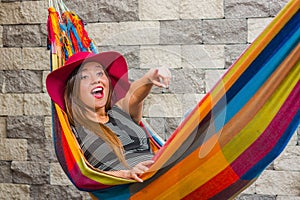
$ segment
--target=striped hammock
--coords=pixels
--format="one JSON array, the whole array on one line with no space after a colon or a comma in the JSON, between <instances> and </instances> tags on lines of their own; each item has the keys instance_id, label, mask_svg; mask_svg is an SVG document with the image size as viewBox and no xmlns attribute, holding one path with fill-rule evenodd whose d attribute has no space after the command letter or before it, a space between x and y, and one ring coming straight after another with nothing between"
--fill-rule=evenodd
<instances>
[{"instance_id":1,"label":"striped hammock","mask_svg":"<svg viewBox=\"0 0 300 200\"><path fill-rule=\"evenodd\" d=\"M70 128L66 113L53 101L53 113L54 141L57 157L63 169L73 183L79 190L88 191L92 197L102 199L210 199L229 199L234 197L256 180L261 173L283 150L299 124L300 114L299 110L300 106L300 14L299 10L300 0L291 0L261 34L230 68L214 87L197 105L166 142L158 151L154 157L155 162L147 173L142 176L143 183L112 176L92 167L86 160ZM84 29L84 25L79 17L67 9L61 0L57 2L49 10L48 30L49 34L49 46L51 50L51 65L53 70L63 65L64 60L77 51L96 51L94 46ZM61 18L56 9L60 9L64 12ZM153 140L154 147L159 148L159 144Z\"/></svg>"}]
</instances>

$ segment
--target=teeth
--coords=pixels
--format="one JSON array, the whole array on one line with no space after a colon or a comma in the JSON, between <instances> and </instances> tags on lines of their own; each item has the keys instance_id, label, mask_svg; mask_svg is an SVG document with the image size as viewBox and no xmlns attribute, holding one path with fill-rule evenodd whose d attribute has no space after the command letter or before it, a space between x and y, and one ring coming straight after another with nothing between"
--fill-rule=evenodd
<instances>
[{"instance_id":1,"label":"teeth","mask_svg":"<svg viewBox=\"0 0 300 200\"><path fill-rule=\"evenodd\" d=\"M102 92L103 90L103 88L94 88L96 89L92 90L92 93Z\"/></svg>"}]
</instances>

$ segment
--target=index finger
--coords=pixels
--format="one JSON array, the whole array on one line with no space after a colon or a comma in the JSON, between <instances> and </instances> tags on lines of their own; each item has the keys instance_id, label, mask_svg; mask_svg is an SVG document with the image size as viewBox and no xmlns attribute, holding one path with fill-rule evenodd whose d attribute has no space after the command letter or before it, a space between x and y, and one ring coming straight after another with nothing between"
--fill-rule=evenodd
<instances>
[{"instance_id":1,"label":"index finger","mask_svg":"<svg viewBox=\"0 0 300 200\"><path fill-rule=\"evenodd\" d=\"M140 163L141 164L145 166L148 166L153 164L155 162L152 160L147 160Z\"/></svg>"}]
</instances>

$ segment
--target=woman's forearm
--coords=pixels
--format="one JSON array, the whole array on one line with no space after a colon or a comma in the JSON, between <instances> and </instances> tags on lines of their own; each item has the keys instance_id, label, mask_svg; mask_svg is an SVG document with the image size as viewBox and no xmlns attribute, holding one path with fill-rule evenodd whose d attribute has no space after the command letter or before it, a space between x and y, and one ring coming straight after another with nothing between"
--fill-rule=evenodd
<instances>
[{"instance_id":1,"label":"woman's forearm","mask_svg":"<svg viewBox=\"0 0 300 200\"><path fill-rule=\"evenodd\" d=\"M141 162L135 166L131 169L126 170L112 171L105 171L105 173L115 176L127 179L131 179L135 180L139 182L143 182L143 181L139 176L143 174L144 173L150 169L148 167L154 163L154 161L152 160L147 160L142 162Z\"/></svg>"},{"instance_id":2,"label":"woman's forearm","mask_svg":"<svg viewBox=\"0 0 300 200\"><path fill-rule=\"evenodd\" d=\"M147 74L146 73L143 77L137 80L132 83L128 92L129 97L130 95L129 103L134 106L136 106L143 102L143 101L149 94L152 88L153 84L153 82L149 78Z\"/></svg>"},{"instance_id":3,"label":"woman's forearm","mask_svg":"<svg viewBox=\"0 0 300 200\"><path fill-rule=\"evenodd\" d=\"M171 75L170 71L166 68L160 68L156 69L151 69L141 78L133 82L130 87L129 90L124 98L116 104L120 107L125 111L130 114L131 117L137 122L139 122L142 116L142 107L144 99L148 96L151 90L153 85L160 87L168 87L170 80Z\"/></svg>"}]
</instances>

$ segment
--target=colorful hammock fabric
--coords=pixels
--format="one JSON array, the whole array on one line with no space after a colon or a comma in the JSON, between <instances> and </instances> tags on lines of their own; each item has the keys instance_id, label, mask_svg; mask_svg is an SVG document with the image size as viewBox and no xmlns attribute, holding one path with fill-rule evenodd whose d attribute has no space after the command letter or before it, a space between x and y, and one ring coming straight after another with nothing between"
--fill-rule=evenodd
<instances>
[{"instance_id":1,"label":"colorful hammock fabric","mask_svg":"<svg viewBox=\"0 0 300 200\"><path fill-rule=\"evenodd\" d=\"M300 116L300 14L299 10L300 0L291 0L264 31L229 69L216 85L198 104L176 130L154 157L155 162L148 172L142 176L144 182L140 183L130 180L111 176L94 168L86 161L70 128L65 112L53 102L54 136L54 142L58 159L63 169L75 186L80 190L91 192L93 197L101 199L215 199L229 199L234 197L254 182L265 168L281 153L299 124ZM51 37L50 41L59 41L55 37ZM57 56L52 50L52 57Z\"/></svg>"}]
</instances>

